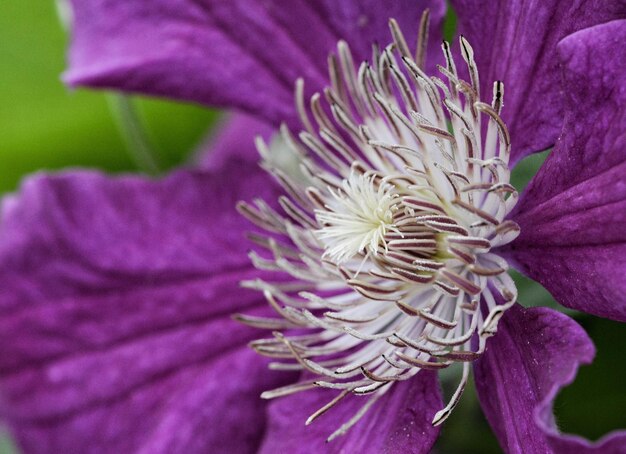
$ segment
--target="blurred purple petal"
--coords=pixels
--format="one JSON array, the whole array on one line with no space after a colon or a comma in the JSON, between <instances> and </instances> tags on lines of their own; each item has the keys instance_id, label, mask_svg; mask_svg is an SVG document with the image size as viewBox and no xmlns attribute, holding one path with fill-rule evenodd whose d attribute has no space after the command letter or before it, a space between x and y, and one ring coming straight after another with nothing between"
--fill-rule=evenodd
<instances>
[{"instance_id":1,"label":"blurred purple petal","mask_svg":"<svg viewBox=\"0 0 626 454\"><path fill-rule=\"evenodd\" d=\"M198 151L196 159L200 168L211 170L217 170L232 158L240 159L244 161L253 162L260 160L259 154L255 146L254 140L257 135L269 141L275 129L264 122L246 114L233 113L221 118L213 128L206 144L202 145Z\"/></svg>"},{"instance_id":2,"label":"blurred purple petal","mask_svg":"<svg viewBox=\"0 0 626 454\"><path fill-rule=\"evenodd\" d=\"M337 396L337 391L315 389L279 399L270 405L268 431L261 450L264 454L279 453L302 454L314 452L346 453L375 452L392 454L399 453L429 453L441 428L432 426L431 422L435 413L443 407L436 373L422 370L414 378L392 385L391 389L367 411L360 421L346 434L325 444L325 440L343 424L351 419L367 401L368 397L349 395L309 425L305 427L305 422L309 416Z\"/></svg>"},{"instance_id":3,"label":"blurred purple petal","mask_svg":"<svg viewBox=\"0 0 626 454\"><path fill-rule=\"evenodd\" d=\"M549 445L555 454L568 454L572 453L581 454L624 454L626 451L626 431L615 431L605 436L600 440L594 443L580 437L572 435L559 435L553 424L548 423L544 425L549 442ZM546 411L551 414L551 408Z\"/></svg>"},{"instance_id":4,"label":"blurred purple petal","mask_svg":"<svg viewBox=\"0 0 626 454\"><path fill-rule=\"evenodd\" d=\"M560 87L561 75L556 48L558 42L569 34L587 27L625 17L626 13L626 4L621 0L550 0L537 3L518 0L453 0L452 4L457 11L460 31L467 37L474 49L481 79L483 96L490 97L492 92L492 82L503 79L505 87L503 118L510 130L512 141L512 162L516 162L528 154L545 150L554 144L561 130L564 114Z\"/></svg>"},{"instance_id":5,"label":"blurred purple petal","mask_svg":"<svg viewBox=\"0 0 626 454\"><path fill-rule=\"evenodd\" d=\"M310 94L328 85L327 56L340 39L345 39L352 48L356 62L369 58L372 43L378 42L384 45L392 41L387 24L389 17L396 17L407 36L416 36L422 9L431 8L433 28L432 51L436 50L441 22L445 11L445 2L441 0L398 0L388 3L376 1L297 0L286 3L279 0L260 2L253 0L209 1L173 0L131 0L122 2L115 0L73 0L74 26L69 69L64 78L72 85L115 88L240 109L263 118L275 125L283 121L290 123L294 120L293 86L297 77L304 77Z\"/></svg>"},{"instance_id":6,"label":"blurred purple petal","mask_svg":"<svg viewBox=\"0 0 626 454\"><path fill-rule=\"evenodd\" d=\"M475 364L476 385L482 407L504 451L508 453L548 452L563 453L580 453L593 452L612 453L623 452L626 432L613 434L593 447L589 442L578 437L559 435L552 411L552 403L560 389L573 381L580 364L587 364L592 361L595 351L592 343L582 328L571 319L561 313L545 308L524 309L516 305L505 314L498 327L498 333L488 342L485 353Z\"/></svg>"},{"instance_id":7,"label":"blurred purple petal","mask_svg":"<svg viewBox=\"0 0 626 454\"><path fill-rule=\"evenodd\" d=\"M521 271L541 283L565 306L621 321L626 321L626 180L626 91L624 87L626 63L622 57L626 51L626 21L615 21L578 32L562 41L558 48L565 66L564 85L568 111L562 135L555 149L528 187L511 217L521 226L522 233L506 252Z\"/></svg>"},{"instance_id":8,"label":"blurred purple petal","mask_svg":"<svg viewBox=\"0 0 626 454\"><path fill-rule=\"evenodd\" d=\"M262 375L265 363L244 346L258 333L229 319L238 310L259 314L264 304L258 293L239 288L239 280L259 276L249 263L243 231L249 227L234 210L235 201L260 196L276 198L271 184L257 166L235 161L221 168L219 173L178 173L160 182L133 177L110 178L90 172L34 177L26 182L19 195L5 201L1 233L0 266L0 380L3 397L0 409L25 452L204 452L245 452L255 450L264 429L264 404L257 399L262 390L279 385L287 376L279 374Z\"/></svg>"}]
</instances>

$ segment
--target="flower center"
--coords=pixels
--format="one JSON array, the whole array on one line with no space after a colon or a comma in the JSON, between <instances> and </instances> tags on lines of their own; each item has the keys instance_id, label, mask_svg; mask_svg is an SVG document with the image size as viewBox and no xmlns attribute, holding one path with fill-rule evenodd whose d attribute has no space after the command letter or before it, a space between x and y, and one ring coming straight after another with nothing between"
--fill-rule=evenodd
<instances>
[{"instance_id":1,"label":"flower center","mask_svg":"<svg viewBox=\"0 0 626 454\"><path fill-rule=\"evenodd\" d=\"M336 192L329 188L328 190L334 200L330 200L324 209L315 209L315 214L318 224L322 226L316 233L324 245L325 249L323 256L329 258L335 263L340 264L345 262L357 255L365 253L366 257L371 253L378 256L379 248L387 249L386 234L388 230L398 230L394 226L393 212L396 208L396 198L393 185L376 183L376 175L368 174L353 174L347 179L343 180L341 188Z\"/></svg>"},{"instance_id":2,"label":"flower center","mask_svg":"<svg viewBox=\"0 0 626 454\"><path fill-rule=\"evenodd\" d=\"M329 57L331 86L324 91L326 106L316 93L305 108L303 81L296 83L296 103L304 129L296 139L285 126L281 128L279 140L269 147L261 141L257 143L265 165L289 194L280 198L280 212L261 201L239 205L240 212L272 234L253 238L267 252L250 254L257 268L290 274L292 280L244 282L245 286L261 290L280 318L262 318L240 315L237 319L254 326L273 330L273 337L251 343L258 353L277 359L269 366L274 369L308 371L318 378L263 393L263 397L272 398L315 387L337 389L338 397L309 417L309 424L350 393L370 395L362 410L330 436L329 440L346 432L397 381L408 380L421 370L438 370L460 363L462 380L448 405L434 416L433 425L444 421L457 403L468 378L470 363L481 355L503 312L515 302L517 290L507 273L508 263L490 250L514 240L520 228L506 217L517 201L517 192L509 183L509 134L499 115L503 100L503 84L496 81L491 105L480 101L478 74L469 42L460 38L461 50L471 81L460 80L448 43L442 44L447 66L439 69L446 81L425 74L423 68L427 15L423 18L417 54L413 57L395 21L389 21L394 42L382 51L375 49L372 62L356 68L346 42L339 42L337 56ZM283 152L291 153L300 164L298 177L269 158Z\"/></svg>"}]
</instances>

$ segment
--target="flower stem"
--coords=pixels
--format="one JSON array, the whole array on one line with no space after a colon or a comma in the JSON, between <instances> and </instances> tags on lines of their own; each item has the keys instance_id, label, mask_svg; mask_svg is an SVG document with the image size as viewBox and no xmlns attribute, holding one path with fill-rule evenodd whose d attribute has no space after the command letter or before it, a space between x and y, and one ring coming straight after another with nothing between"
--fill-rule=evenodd
<instances>
[{"instance_id":1,"label":"flower stem","mask_svg":"<svg viewBox=\"0 0 626 454\"><path fill-rule=\"evenodd\" d=\"M157 158L158 155L147 134L138 115L133 102L131 98L122 94L115 93L109 95L108 98L111 110L131 157L139 169L147 174L154 175L158 174L160 170Z\"/></svg>"}]
</instances>

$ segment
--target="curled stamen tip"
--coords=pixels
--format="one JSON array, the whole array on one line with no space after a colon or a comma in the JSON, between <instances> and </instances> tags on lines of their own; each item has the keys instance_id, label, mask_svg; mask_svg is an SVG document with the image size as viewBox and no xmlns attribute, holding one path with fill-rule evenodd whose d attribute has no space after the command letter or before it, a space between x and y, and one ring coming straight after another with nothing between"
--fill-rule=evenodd
<instances>
[{"instance_id":1,"label":"curled stamen tip","mask_svg":"<svg viewBox=\"0 0 626 454\"><path fill-rule=\"evenodd\" d=\"M445 422L451 413L449 409L445 409L441 410L436 413L431 423L434 427L435 427Z\"/></svg>"},{"instance_id":2,"label":"curled stamen tip","mask_svg":"<svg viewBox=\"0 0 626 454\"><path fill-rule=\"evenodd\" d=\"M467 40L463 35L460 35L459 40L463 50L464 50L466 54L469 59L473 59L473 49L469 42Z\"/></svg>"},{"instance_id":3,"label":"curled stamen tip","mask_svg":"<svg viewBox=\"0 0 626 454\"><path fill-rule=\"evenodd\" d=\"M239 285L243 288L258 289L260 288L259 283L259 279L255 279L253 280L246 280L240 281Z\"/></svg>"}]
</instances>

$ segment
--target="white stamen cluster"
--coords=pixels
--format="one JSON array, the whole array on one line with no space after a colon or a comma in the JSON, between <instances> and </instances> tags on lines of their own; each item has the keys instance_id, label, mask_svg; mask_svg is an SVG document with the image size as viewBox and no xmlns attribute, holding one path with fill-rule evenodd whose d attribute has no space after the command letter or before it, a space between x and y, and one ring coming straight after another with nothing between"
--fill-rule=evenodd
<instances>
[{"instance_id":1,"label":"white stamen cluster","mask_svg":"<svg viewBox=\"0 0 626 454\"><path fill-rule=\"evenodd\" d=\"M378 248L382 246L386 247L385 235L389 229L393 229L393 212L395 208L396 198L393 185L376 183L376 176L369 174L358 174L352 173L349 178L343 181L340 190L336 192L329 188L333 198L325 209L316 209L315 213L318 224L323 227L317 231L317 236L325 246L323 257L327 257L334 263L341 264L363 252L367 256L371 253L377 254Z\"/></svg>"},{"instance_id":2,"label":"white stamen cluster","mask_svg":"<svg viewBox=\"0 0 626 454\"><path fill-rule=\"evenodd\" d=\"M280 198L281 213L260 200L239 206L240 211L271 234L251 236L268 254L251 253L252 262L260 269L288 273L293 279L287 282L252 281L243 285L260 290L281 318L263 318L239 315L239 321L274 331L272 337L251 343L256 352L276 359L271 369L311 371L317 378L264 393L266 399L317 387L336 389L338 396L308 418L310 423L350 393L370 395L362 409L330 436L329 440L346 432L394 382L410 379L421 370L439 370L460 362L463 368L462 379L449 404L434 417L433 424L442 423L457 404L468 377L470 363L481 355L503 312L515 302L517 289L507 273L507 263L489 250L514 240L520 228L506 217L517 200L517 192L509 183L510 137L500 117L503 93L502 83L496 81L491 105L480 101L479 82L472 49L465 39L460 39L461 51L470 75L469 83L459 78L448 43L442 44L447 65L439 69L444 78L426 76L423 70L428 18L425 12L418 39L417 54L413 57L395 21L389 21L394 42L382 51L374 49L372 61L356 68L346 42L339 42L337 55L329 58L331 86L324 91L325 106L319 93L311 97L309 109L305 108L303 81L296 84L296 103L304 129L296 140L286 127L281 127L279 143L300 162L299 176L278 167L268 157L281 151L256 142L268 168L289 194Z\"/></svg>"}]
</instances>

